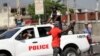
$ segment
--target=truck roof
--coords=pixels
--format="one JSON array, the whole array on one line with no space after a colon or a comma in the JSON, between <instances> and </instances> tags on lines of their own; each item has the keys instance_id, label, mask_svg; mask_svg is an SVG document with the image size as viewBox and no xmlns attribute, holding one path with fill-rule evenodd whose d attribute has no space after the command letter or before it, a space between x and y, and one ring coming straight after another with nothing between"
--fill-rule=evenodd
<instances>
[{"instance_id":1,"label":"truck roof","mask_svg":"<svg viewBox=\"0 0 100 56\"><path fill-rule=\"evenodd\" d=\"M48 26L52 26L53 28L53 25L51 24L42 24L40 25L30 25L19 27L13 28L16 29L20 28L18 29L22 28L26 28L35 27L39 27Z\"/></svg>"}]
</instances>

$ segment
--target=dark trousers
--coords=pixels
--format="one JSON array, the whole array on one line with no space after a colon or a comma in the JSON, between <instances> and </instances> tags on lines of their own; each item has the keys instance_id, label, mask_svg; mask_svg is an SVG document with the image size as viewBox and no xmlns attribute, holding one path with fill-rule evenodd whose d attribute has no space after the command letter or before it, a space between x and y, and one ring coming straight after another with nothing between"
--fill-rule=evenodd
<instances>
[{"instance_id":1,"label":"dark trousers","mask_svg":"<svg viewBox=\"0 0 100 56\"><path fill-rule=\"evenodd\" d=\"M91 45L92 43L92 39L89 40L90 47L88 51L88 54L91 56L93 55L93 46Z\"/></svg>"},{"instance_id":2,"label":"dark trousers","mask_svg":"<svg viewBox=\"0 0 100 56\"><path fill-rule=\"evenodd\" d=\"M90 47L88 51L89 56L93 56L93 46L91 44Z\"/></svg>"},{"instance_id":3,"label":"dark trousers","mask_svg":"<svg viewBox=\"0 0 100 56\"><path fill-rule=\"evenodd\" d=\"M53 47L53 56L58 56L59 53L60 56L64 56L62 54L62 51L60 47Z\"/></svg>"}]
</instances>

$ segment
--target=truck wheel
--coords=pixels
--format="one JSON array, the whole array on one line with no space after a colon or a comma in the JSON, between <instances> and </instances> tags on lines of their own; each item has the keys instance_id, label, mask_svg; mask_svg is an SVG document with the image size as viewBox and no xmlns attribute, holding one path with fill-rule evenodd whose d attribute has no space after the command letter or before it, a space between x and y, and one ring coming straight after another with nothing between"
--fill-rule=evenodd
<instances>
[{"instance_id":1,"label":"truck wheel","mask_svg":"<svg viewBox=\"0 0 100 56\"><path fill-rule=\"evenodd\" d=\"M2 53L0 53L0 56L12 56L10 54Z\"/></svg>"},{"instance_id":2,"label":"truck wheel","mask_svg":"<svg viewBox=\"0 0 100 56\"><path fill-rule=\"evenodd\" d=\"M70 48L66 48L64 51L63 55L66 56L78 56L78 55L77 51L73 48L69 47Z\"/></svg>"},{"instance_id":3,"label":"truck wheel","mask_svg":"<svg viewBox=\"0 0 100 56\"><path fill-rule=\"evenodd\" d=\"M8 55L4 53L0 53L0 56L6 56Z\"/></svg>"}]
</instances>

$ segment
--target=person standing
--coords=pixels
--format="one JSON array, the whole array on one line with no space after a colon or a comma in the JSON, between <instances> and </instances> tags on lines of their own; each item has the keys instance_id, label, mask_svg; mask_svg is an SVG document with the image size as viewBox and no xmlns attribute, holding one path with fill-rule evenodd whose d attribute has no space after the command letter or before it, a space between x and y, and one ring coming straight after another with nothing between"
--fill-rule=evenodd
<instances>
[{"instance_id":1,"label":"person standing","mask_svg":"<svg viewBox=\"0 0 100 56\"><path fill-rule=\"evenodd\" d=\"M91 45L92 43L92 35L91 37L92 33L92 24L91 23L87 23L86 25L85 23L85 30L84 28L83 32L88 34L88 41L90 45L90 50L89 48L88 53L89 55L93 55L93 46Z\"/></svg>"},{"instance_id":2,"label":"person standing","mask_svg":"<svg viewBox=\"0 0 100 56\"><path fill-rule=\"evenodd\" d=\"M15 22L17 27L18 27L22 26L23 22L23 18L22 20L21 15L18 15L18 18L15 18Z\"/></svg>"},{"instance_id":3,"label":"person standing","mask_svg":"<svg viewBox=\"0 0 100 56\"><path fill-rule=\"evenodd\" d=\"M53 56L58 56L59 53L61 55L59 56L63 56L62 55L61 51L62 53L60 46L60 41L62 30L57 26L59 25L55 23L53 28L48 32L47 33L47 34L51 34L52 36L52 44L53 52Z\"/></svg>"}]
</instances>

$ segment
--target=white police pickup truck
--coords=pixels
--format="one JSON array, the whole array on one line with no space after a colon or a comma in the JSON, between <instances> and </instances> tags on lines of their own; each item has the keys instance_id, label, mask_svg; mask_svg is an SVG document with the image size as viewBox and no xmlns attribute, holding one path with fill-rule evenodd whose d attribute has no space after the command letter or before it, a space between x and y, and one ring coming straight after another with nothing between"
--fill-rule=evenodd
<instances>
[{"instance_id":1,"label":"white police pickup truck","mask_svg":"<svg viewBox=\"0 0 100 56\"><path fill-rule=\"evenodd\" d=\"M51 35L47 35L46 32L48 32L53 26L49 24L45 24L47 25L42 25L28 26L20 27L9 30L0 35L0 56L52 56L53 52L51 44L52 40L52 36ZM84 52L88 50L90 46L89 45L87 38L87 34L75 34L73 35L62 35L61 40L61 46L60 46L63 51L63 54L66 56L79 56L77 55L81 52ZM26 31L31 34L33 35L31 37L26 39L23 37L22 36L23 32L25 32Z\"/></svg>"}]
</instances>

